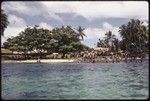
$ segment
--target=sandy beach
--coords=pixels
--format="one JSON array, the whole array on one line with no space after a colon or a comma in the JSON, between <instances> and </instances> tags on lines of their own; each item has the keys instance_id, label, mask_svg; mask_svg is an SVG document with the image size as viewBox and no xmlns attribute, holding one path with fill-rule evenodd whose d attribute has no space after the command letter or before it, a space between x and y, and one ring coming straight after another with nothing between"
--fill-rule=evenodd
<instances>
[{"instance_id":1,"label":"sandy beach","mask_svg":"<svg viewBox=\"0 0 150 101\"><path fill-rule=\"evenodd\" d=\"M66 63L75 62L75 59L41 59L40 62L43 63ZM3 60L5 61L1 61L1 63L37 63L37 60Z\"/></svg>"},{"instance_id":2,"label":"sandy beach","mask_svg":"<svg viewBox=\"0 0 150 101\"><path fill-rule=\"evenodd\" d=\"M91 63L89 62L94 63L91 61L82 61L79 59L42 59L41 58L40 63ZM2 60L1 63L37 63L37 60ZM113 62L113 60L109 58L107 60L103 58L98 58L100 59L95 59L95 62L98 63L108 63ZM125 60L124 58L123 58L120 60L116 62L126 61ZM148 57L147 57L142 60L147 60L150 58ZM141 59L139 58L134 59L137 61L138 61ZM128 58L128 61L132 60L130 59L132 58Z\"/></svg>"}]
</instances>

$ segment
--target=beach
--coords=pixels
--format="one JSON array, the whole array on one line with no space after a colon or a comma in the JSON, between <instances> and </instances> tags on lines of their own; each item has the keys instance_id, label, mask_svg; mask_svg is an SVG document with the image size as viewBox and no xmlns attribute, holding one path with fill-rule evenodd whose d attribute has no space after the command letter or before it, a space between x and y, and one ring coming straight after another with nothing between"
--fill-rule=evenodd
<instances>
[{"instance_id":1,"label":"beach","mask_svg":"<svg viewBox=\"0 0 150 101\"><path fill-rule=\"evenodd\" d=\"M114 60L108 56L109 57L105 58L107 57L103 58L89 59L85 60L80 58L79 60L79 58L77 59L73 58L75 59L40 59L40 61L35 59L33 60L2 60L1 63L93 63L93 61L96 63L107 63L114 62L112 63L117 62L121 62L125 61L125 58L115 60L117 59L114 59ZM129 62L130 61L134 61L130 58L128 58L127 61ZM143 60L147 60L150 58L148 57L144 58L143 59ZM134 59L137 61L138 61L142 60L139 58Z\"/></svg>"},{"instance_id":2,"label":"beach","mask_svg":"<svg viewBox=\"0 0 150 101\"><path fill-rule=\"evenodd\" d=\"M41 59L40 62L43 63L64 63L75 62L75 59ZM3 63L37 63L37 60L2 60L4 61L0 61Z\"/></svg>"}]
</instances>

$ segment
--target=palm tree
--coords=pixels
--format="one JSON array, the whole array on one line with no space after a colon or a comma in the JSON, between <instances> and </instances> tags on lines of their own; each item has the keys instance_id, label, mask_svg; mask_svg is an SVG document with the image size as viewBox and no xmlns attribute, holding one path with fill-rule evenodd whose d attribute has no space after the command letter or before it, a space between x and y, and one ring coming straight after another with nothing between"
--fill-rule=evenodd
<instances>
[{"instance_id":1,"label":"palm tree","mask_svg":"<svg viewBox=\"0 0 150 101\"><path fill-rule=\"evenodd\" d=\"M78 36L81 37L82 41L84 38L84 36L88 37L82 32L86 29L84 27L83 29L80 25L77 30L78 32Z\"/></svg>"},{"instance_id":2,"label":"palm tree","mask_svg":"<svg viewBox=\"0 0 150 101\"><path fill-rule=\"evenodd\" d=\"M118 52L119 48L120 48L119 41L116 37L113 41L113 44L115 48L115 52Z\"/></svg>"},{"instance_id":3,"label":"palm tree","mask_svg":"<svg viewBox=\"0 0 150 101\"><path fill-rule=\"evenodd\" d=\"M107 45L108 48L109 46L110 51L113 45L113 40L115 39L115 35L113 35L111 31L109 31L107 32L106 32L105 36L106 34L105 41Z\"/></svg>"},{"instance_id":4,"label":"palm tree","mask_svg":"<svg viewBox=\"0 0 150 101\"><path fill-rule=\"evenodd\" d=\"M130 47L129 49L130 44L128 43L131 43L131 37L129 33L129 27L128 27L124 24L120 27L118 28L120 29L119 32L122 37L122 41L121 42L122 46L121 46L124 50L129 52ZM129 23L128 24L129 26Z\"/></svg>"},{"instance_id":5,"label":"palm tree","mask_svg":"<svg viewBox=\"0 0 150 101\"><path fill-rule=\"evenodd\" d=\"M7 17L7 16L1 8L1 34L3 37L4 33L5 27L6 29L9 23Z\"/></svg>"},{"instance_id":6,"label":"palm tree","mask_svg":"<svg viewBox=\"0 0 150 101\"><path fill-rule=\"evenodd\" d=\"M146 48L145 45L148 41L148 28L147 30L146 26L142 25L140 26L139 26L138 30L139 28L137 35L138 39L137 42L139 46L138 50L139 50L140 53L146 50L144 49Z\"/></svg>"},{"instance_id":7,"label":"palm tree","mask_svg":"<svg viewBox=\"0 0 150 101\"><path fill-rule=\"evenodd\" d=\"M97 47L106 47L106 44L104 40L100 39L99 38L99 42L97 42Z\"/></svg>"},{"instance_id":8,"label":"palm tree","mask_svg":"<svg viewBox=\"0 0 150 101\"><path fill-rule=\"evenodd\" d=\"M147 45L148 39L148 30L147 28L149 27L142 25L143 21L142 23L141 21L137 19L135 20L136 19L131 19L126 25L122 25L120 28L120 31L119 31L123 39L123 43L124 41L126 45L126 51L128 51L132 56L134 52L135 55L139 55L144 52L145 48L146 47L144 47L146 43Z\"/></svg>"}]
</instances>

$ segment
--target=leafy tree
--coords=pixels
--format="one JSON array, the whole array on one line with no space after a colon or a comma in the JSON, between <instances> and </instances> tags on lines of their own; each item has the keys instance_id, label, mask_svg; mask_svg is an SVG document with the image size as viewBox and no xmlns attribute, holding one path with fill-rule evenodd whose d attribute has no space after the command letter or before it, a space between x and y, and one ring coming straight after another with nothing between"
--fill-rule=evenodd
<instances>
[{"instance_id":1,"label":"leafy tree","mask_svg":"<svg viewBox=\"0 0 150 101\"><path fill-rule=\"evenodd\" d=\"M79 42L73 42L70 44L73 48L73 52L77 52L76 51L80 52L86 50L90 49L89 48L88 46L84 45Z\"/></svg>"},{"instance_id":2,"label":"leafy tree","mask_svg":"<svg viewBox=\"0 0 150 101\"><path fill-rule=\"evenodd\" d=\"M26 56L27 52L34 51L36 51L39 55L40 57L41 55L41 53L45 51L47 51L52 47L50 47L52 43L51 41L52 37L49 30L44 29L42 28L38 28L38 26L36 26L32 28L30 27L26 28L25 30L20 33L19 34L18 36L11 38L8 39L7 42L4 43L4 47L8 48L15 51L20 51L24 52L26 58Z\"/></svg>"},{"instance_id":3,"label":"leafy tree","mask_svg":"<svg viewBox=\"0 0 150 101\"><path fill-rule=\"evenodd\" d=\"M65 26L67 27L62 26L61 28L56 28L52 30L53 36L54 39L57 40L58 43L55 49L57 49L54 51L65 54L69 52L81 51L87 48L86 46L85 48L85 46L81 44L79 37L78 37L76 32L75 32L71 26Z\"/></svg>"},{"instance_id":4,"label":"leafy tree","mask_svg":"<svg viewBox=\"0 0 150 101\"><path fill-rule=\"evenodd\" d=\"M6 29L9 23L7 17L7 16L1 8L1 35L5 35L4 34L5 27Z\"/></svg>"},{"instance_id":5,"label":"leafy tree","mask_svg":"<svg viewBox=\"0 0 150 101\"><path fill-rule=\"evenodd\" d=\"M55 52L66 54L66 53L80 51L88 49L88 47L84 45L81 44L79 37L77 37L76 33L71 26L65 26L67 27L62 26L61 28L56 28L51 31L46 29L40 28L37 25L32 28L31 27L27 27L24 31L20 32L18 36L10 38L4 43L4 47L5 47L14 51L20 51L24 52L26 58L26 54L29 52L33 51L38 54L38 56L42 57L43 52L47 52L49 54Z\"/></svg>"}]
</instances>

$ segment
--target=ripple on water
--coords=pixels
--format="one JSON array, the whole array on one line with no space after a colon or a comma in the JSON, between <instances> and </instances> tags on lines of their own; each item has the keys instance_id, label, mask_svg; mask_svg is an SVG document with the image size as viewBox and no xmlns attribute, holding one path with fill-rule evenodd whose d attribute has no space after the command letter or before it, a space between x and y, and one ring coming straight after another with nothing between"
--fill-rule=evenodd
<instances>
[{"instance_id":1,"label":"ripple on water","mask_svg":"<svg viewBox=\"0 0 150 101\"><path fill-rule=\"evenodd\" d=\"M2 97L5 99L117 99L132 99L147 98L149 92L148 91L148 62L138 63L126 63L120 62L122 63L94 63L96 64L88 63L77 63L79 64L72 63L66 64L68 63L52 64L2 64Z\"/></svg>"}]
</instances>

